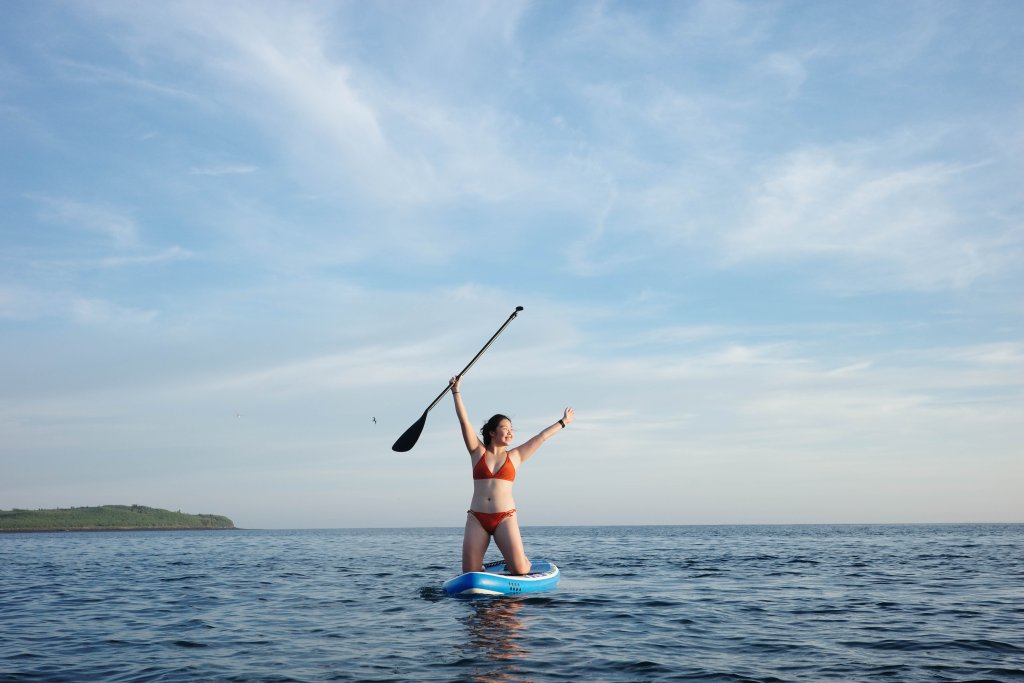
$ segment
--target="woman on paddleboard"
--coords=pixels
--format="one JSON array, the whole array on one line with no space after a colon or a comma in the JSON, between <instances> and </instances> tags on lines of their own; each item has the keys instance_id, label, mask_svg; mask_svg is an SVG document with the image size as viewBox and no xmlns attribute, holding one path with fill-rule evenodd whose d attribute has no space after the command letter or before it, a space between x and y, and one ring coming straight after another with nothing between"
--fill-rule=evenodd
<instances>
[{"instance_id":1,"label":"woman on paddleboard","mask_svg":"<svg viewBox=\"0 0 1024 683\"><path fill-rule=\"evenodd\" d=\"M484 555L492 536L503 556L507 571L514 574L529 574L531 564L524 551L512 491L512 486L519 468L549 437L568 426L575 419L572 407L566 407L562 418L519 446L511 448L514 435L510 419L502 414L494 415L481 430L482 441L476 434L461 397L461 377L457 376L451 379L453 397L464 440L473 465L474 494L467 514L462 553L462 572L477 572L482 570Z\"/></svg>"}]
</instances>

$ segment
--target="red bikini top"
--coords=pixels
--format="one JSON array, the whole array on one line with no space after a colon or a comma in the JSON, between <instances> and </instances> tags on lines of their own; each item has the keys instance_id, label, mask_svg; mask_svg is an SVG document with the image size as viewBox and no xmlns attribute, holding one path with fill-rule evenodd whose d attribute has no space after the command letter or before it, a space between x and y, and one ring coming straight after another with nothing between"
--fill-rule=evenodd
<instances>
[{"instance_id":1,"label":"red bikini top","mask_svg":"<svg viewBox=\"0 0 1024 683\"><path fill-rule=\"evenodd\" d=\"M514 481L516 476L516 468L510 463L510 458L506 453L506 460L496 473L490 471L485 461L486 453L479 458L473 469L473 480L486 479L500 479L510 481Z\"/></svg>"}]
</instances>

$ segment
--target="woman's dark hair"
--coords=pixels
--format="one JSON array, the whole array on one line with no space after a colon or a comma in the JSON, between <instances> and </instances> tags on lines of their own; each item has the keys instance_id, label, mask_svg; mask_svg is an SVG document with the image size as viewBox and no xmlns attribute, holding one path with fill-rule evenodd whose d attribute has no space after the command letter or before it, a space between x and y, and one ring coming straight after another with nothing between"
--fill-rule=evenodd
<instances>
[{"instance_id":1,"label":"woman's dark hair","mask_svg":"<svg viewBox=\"0 0 1024 683\"><path fill-rule=\"evenodd\" d=\"M502 419L512 421L507 416L500 414L494 414L485 424L481 430L485 447L489 447L491 444L491 434L499 425Z\"/></svg>"}]
</instances>

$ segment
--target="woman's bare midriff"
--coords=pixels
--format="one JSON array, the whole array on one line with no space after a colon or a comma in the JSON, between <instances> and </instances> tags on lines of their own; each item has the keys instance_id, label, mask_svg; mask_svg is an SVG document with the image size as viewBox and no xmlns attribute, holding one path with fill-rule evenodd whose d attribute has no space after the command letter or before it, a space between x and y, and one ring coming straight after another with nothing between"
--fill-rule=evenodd
<instances>
[{"instance_id":1,"label":"woman's bare midriff","mask_svg":"<svg viewBox=\"0 0 1024 683\"><path fill-rule=\"evenodd\" d=\"M479 512L501 512L516 508L512 494L512 482L498 479L474 480L474 492L469 509Z\"/></svg>"}]
</instances>

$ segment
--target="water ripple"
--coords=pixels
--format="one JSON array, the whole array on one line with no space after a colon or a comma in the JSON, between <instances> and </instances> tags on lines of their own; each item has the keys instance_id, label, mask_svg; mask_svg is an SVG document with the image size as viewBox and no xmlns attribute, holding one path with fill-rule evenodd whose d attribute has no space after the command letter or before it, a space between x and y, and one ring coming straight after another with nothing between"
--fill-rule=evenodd
<instances>
[{"instance_id":1,"label":"water ripple","mask_svg":"<svg viewBox=\"0 0 1024 683\"><path fill-rule=\"evenodd\" d=\"M1024 680L1023 573L1024 527L1017 525L940 526L543 528L525 530L531 555L551 558L564 569L558 592L512 599L451 600L439 589L442 581L457 572L458 529L12 535L0 536L0 680L5 681L557 681L798 681L891 679L901 681Z\"/></svg>"}]
</instances>

